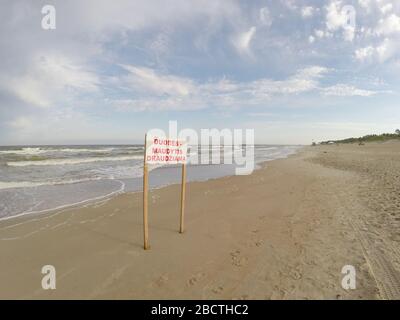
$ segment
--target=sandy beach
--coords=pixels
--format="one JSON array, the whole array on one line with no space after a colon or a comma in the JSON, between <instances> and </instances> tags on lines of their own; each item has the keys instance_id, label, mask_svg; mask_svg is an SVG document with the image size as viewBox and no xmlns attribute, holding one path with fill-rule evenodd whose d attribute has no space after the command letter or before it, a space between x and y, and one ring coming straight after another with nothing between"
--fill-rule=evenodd
<instances>
[{"instance_id":1,"label":"sandy beach","mask_svg":"<svg viewBox=\"0 0 400 320\"><path fill-rule=\"evenodd\" d=\"M307 147L289 158L269 162L250 176L233 176L201 182L192 182L187 185L186 232L179 235L179 207L180 185L175 185L151 191L149 201L150 250L143 251L142 214L142 193L123 194L106 201L36 216L25 216L0 222L0 299L268 299L400 299L400 142L385 142L360 146L356 144ZM344 265L353 265L357 272L357 286L355 290L344 290L341 285L342 277L341 270ZM55 290L43 290L41 286L43 265L53 265L57 272L57 286Z\"/></svg>"}]
</instances>

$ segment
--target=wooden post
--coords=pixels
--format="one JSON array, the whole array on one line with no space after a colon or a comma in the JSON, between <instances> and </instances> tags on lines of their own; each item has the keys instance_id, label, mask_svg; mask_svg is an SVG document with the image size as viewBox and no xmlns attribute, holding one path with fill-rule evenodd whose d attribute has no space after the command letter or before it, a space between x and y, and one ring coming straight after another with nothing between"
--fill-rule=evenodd
<instances>
[{"instance_id":1,"label":"wooden post","mask_svg":"<svg viewBox=\"0 0 400 320\"><path fill-rule=\"evenodd\" d=\"M182 173L181 192L181 203L180 222L180 233L183 233L184 231L184 216L185 202L185 198L186 180L186 164L182 164Z\"/></svg>"},{"instance_id":2,"label":"wooden post","mask_svg":"<svg viewBox=\"0 0 400 320\"><path fill-rule=\"evenodd\" d=\"M143 220L144 242L144 250L145 250L149 249L148 238L148 169L146 160L147 140L147 134L145 135L144 154L143 175Z\"/></svg>"}]
</instances>

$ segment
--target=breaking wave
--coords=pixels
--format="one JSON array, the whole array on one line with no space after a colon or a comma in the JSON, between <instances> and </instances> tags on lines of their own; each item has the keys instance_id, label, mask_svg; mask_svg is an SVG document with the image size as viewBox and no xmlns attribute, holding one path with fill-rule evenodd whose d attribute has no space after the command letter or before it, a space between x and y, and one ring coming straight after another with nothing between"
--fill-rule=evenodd
<instances>
[{"instance_id":1,"label":"breaking wave","mask_svg":"<svg viewBox=\"0 0 400 320\"><path fill-rule=\"evenodd\" d=\"M80 158L60 159L49 159L45 160L27 161L15 161L7 162L8 166L20 167L29 166L40 166L69 165L73 165L85 163L96 162L115 161L119 161L134 160L143 159L143 156L137 155L132 156L125 156L103 157Z\"/></svg>"}]
</instances>

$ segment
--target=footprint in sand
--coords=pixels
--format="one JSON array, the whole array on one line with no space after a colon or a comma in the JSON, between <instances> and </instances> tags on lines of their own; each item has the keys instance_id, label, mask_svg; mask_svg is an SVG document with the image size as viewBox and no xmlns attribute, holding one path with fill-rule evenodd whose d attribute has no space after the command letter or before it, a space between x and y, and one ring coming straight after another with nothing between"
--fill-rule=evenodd
<instances>
[{"instance_id":1,"label":"footprint in sand","mask_svg":"<svg viewBox=\"0 0 400 320\"><path fill-rule=\"evenodd\" d=\"M162 287L169 279L167 275L164 275L160 276L157 280L156 279L154 283L157 285L155 286Z\"/></svg>"},{"instance_id":2,"label":"footprint in sand","mask_svg":"<svg viewBox=\"0 0 400 320\"><path fill-rule=\"evenodd\" d=\"M212 288L212 291L214 294L219 294L223 292L224 288L221 286L217 286L219 287L215 287L213 290Z\"/></svg>"},{"instance_id":3,"label":"footprint in sand","mask_svg":"<svg viewBox=\"0 0 400 320\"><path fill-rule=\"evenodd\" d=\"M303 276L301 270L298 268L294 268L296 269L291 269L289 273L290 277L295 280L300 280L302 277Z\"/></svg>"},{"instance_id":4,"label":"footprint in sand","mask_svg":"<svg viewBox=\"0 0 400 320\"><path fill-rule=\"evenodd\" d=\"M232 265L239 267L245 266L246 265L248 260L246 257L242 257L241 254L240 250L236 250L236 251L230 253L231 257Z\"/></svg>"},{"instance_id":5,"label":"footprint in sand","mask_svg":"<svg viewBox=\"0 0 400 320\"><path fill-rule=\"evenodd\" d=\"M258 240L254 243L256 247L260 247L263 243L263 240Z\"/></svg>"},{"instance_id":6,"label":"footprint in sand","mask_svg":"<svg viewBox=\"0 0 400 320\"><path fill-rule=\"evenodd\" d=\"M205 274L206 273L201 272L199 273L198 273L192 277L188 280L188 285L191 286L195 285L195 284L203 278L204 278Z\"/></svg>"},{"instance_id":7,"label":"footprint in sand","mask_svg":"<svg viewBox=\"0 0 400 320\"><path fill-rule=\"evenodd\" d=\"M258 247L262 246L263 242L264 244L263 240L259 239L255 239L247 241L246 246L249 247Z\"/></svg>"}]
</instances>

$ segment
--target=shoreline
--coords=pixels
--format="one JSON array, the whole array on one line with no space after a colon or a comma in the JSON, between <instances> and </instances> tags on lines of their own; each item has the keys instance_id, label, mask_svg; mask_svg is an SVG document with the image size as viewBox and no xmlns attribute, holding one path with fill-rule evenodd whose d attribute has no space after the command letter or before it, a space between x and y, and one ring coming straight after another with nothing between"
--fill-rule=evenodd
<instances>
[{"instance_id":1,"label":"shoreline","mask_svg":"<svg viewBox=\"0 0 400 320\"><path fill-rule=\"evenodd\" d=\"M380 170L395 170L394 163L400 163L399 155L400 145L395 143L376 146L330 146L306 147L284 159L268 162L248 176L230 176L187 184L186 232L179 235L179 184L149 191L149 219L150 251L143 251L141 192L125 193L94 205L69 209L52 215L46 214L46 219L21 219L20 224L8 227L6 221L0 221L0 247L4 258L0 263L1 298L34 299L232 299L365 299L398 298L396 286L387 282L389 278L396 284L399 267L395 223L384 220L386 216L371 207L375 202L360 193L360 188L370 188L369 175L381 175ZM41 289L41 267L48 264L54 265L57 270L57 289L48 291ZM346 265L354 265L357 271L357 290L343 290L341 268ZM368 171L359 172L362 163ZM373 240L376 232L381 242ZM381 190L378 186L374 192L377 196ZM399 218L394 210L393 221ZM385 262L385 269L379 268Z\"/></svg>"},{"instance_id":2,"label":"shoreline","mask_svg":"<svg viewBox=\"0 0 400 320\"><path fill-rule=\"evenodd\" d=\"M52 208L37 211L23 212L15 215L0 217L0 222L18 218L27 217L32 214L38 216L45 214L56 214L60 210L76 209L90 205L95 205L97 202L108 201L119 195L124 194L130 194L141 193L142 191L141 189L133 191L125 191L126 184L122 181L125 179L103 179L106 180L111 180L120 182L122 186L119 190L113 191L108 194L84 200L74 203L67 204ZM287 158L296 154L302 150L306 146L301 146L293 153L286 156L282 158L278 158L270 160L266 160L259 163L255 163L255 168L252 174L257 170L264 168L268 162ZM197 180L187 181L187 183L195 182L199 181L202 182L209 181L215 179L219 179L232 176L232 174L226 174L226 175L214 177L207 178L204 180ZM180 182L173 182L166 184L152 187L148 190L156 190L170 186L180 184ZM165 167L157 167L150 171L150 172L157 169L165 169ZM209 165L203 165L194 165L197 167L201 166L206 167ZM134 179L141 178L142 177L137 177ZM99 180L94 181L101 181L101 179L97 179Z\"/></svg>"}]
</instances>

